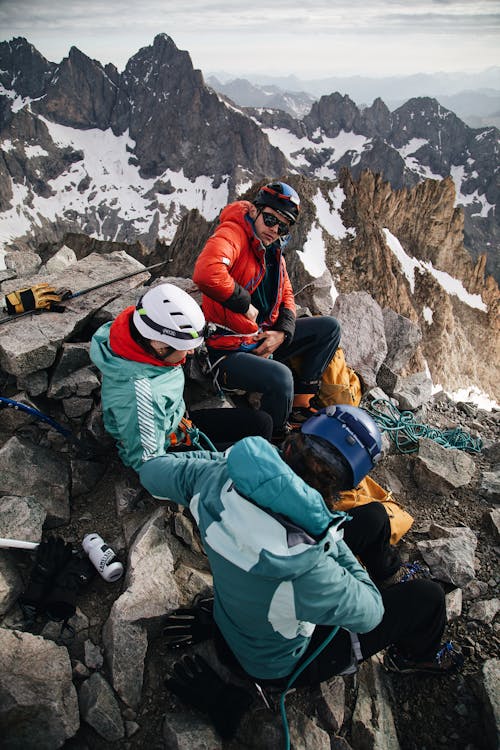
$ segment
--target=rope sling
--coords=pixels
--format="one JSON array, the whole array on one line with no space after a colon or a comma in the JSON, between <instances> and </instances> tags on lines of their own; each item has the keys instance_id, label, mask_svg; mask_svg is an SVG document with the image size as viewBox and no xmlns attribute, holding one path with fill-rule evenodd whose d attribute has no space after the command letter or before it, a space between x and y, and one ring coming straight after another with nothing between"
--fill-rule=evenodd
<instances>
[{"instance_id":1,"label":"rope sling","mask_svg":"<svg viewBox=\"0 0 500 750\"><path fill-rule=\"evenodd\" d=\"M370 405L365 408L372 416L382 432L387 432L400 453L407 454L417 452L420 438L427 438L433 440L444 447L457 449L473 453L480 453L483 445L481 439L472 437L469 433L457 427L452 429L442 430L417 422L414 415L411 411L400 411L390 400L379 398L372 401Z\"/></svg>"}]
</instances>

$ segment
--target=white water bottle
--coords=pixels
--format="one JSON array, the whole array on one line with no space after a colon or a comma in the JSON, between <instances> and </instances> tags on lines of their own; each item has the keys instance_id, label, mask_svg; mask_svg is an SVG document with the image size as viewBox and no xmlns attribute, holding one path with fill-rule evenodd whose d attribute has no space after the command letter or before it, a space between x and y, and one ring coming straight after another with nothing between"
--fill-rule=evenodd
<instances>
[{"instance_id":1,"label":"white water bottle","mask_svg":"<svg viewBox=\"0 0 500 750\"><path fill-rule=\"evenodd\" d=\"M102 577L109 582L113 582L119 579L123 573L123 565L117 558L114 552L104 541L101 536L95 533L90 533L85 536L82 543L82 547L92 563Z\"/></svg>"}]
</instances>

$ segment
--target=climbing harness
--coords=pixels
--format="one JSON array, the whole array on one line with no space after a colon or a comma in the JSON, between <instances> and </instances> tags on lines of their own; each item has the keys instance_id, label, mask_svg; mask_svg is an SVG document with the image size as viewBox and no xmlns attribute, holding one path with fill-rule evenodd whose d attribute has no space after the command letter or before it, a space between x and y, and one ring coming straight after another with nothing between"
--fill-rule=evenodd
<instances>
[{"instance_id":1,"label":"climbing harness","mask_svg":"<svg viewBox=\"0 0 500 750\"><path fill-rule=\"evenodd\" d=\"M193 425L192 421L186 417L183 417L177 428L184 434L184 439L179 441L174 431L169 437L171 447L175 447L177 445L183 445L187 447L193 447L200 450L207 449L215 453L217 450L206 434ZM202 442L204 442L206 447L204 449Z\"/></svg>"},{"instance_id":2,"label":"climbing harness","mask_svg":"<svg viewBox=\"0 0 500 750\"><path fill-rule=\"evenodd\" d=\"M414 415L411 411L401 411L388 399L379 398L373 400L369 406L364 407L372 416L382 432L387 432L400 453L407 454L417 452L420 438L428 438L447 448L453 448L474 453L480 453L483 445L481 439L472 437L469 433L459 428L442 430L417 422Z\"/></svg>"}]
</instances>

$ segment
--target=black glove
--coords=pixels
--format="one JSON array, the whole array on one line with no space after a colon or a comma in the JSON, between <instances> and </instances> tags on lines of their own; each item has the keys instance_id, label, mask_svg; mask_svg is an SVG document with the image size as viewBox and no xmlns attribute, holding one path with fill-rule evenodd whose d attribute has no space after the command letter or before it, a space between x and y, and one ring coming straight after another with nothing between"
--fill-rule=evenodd
<instances>
[{"instance_id":1,"label":"black glove","mask_svg":"<svg viewBox=\"0 0 500 750\"><path fill-rule=\"evenodd\" d=\"M245 690L233 684L225 683L203 658L198 655L191 657L185 656L173 666L174 675L166 681L165 685L185 703L207 714L210 718L215 728L222 738L231 739L235 734L242 716L253 701L253 696Z\"/></svg>"},{"instance_id":2,"label":"black glove","mask_svg":"<svg viewBox=\"0 0 500 750\"><path fill-rule=\"evenodd\" d=\"M5 303L8 314L18 314L39 309L58 312L64 311L64 306L59 303L69 298L72 294L71 290L66 288L56 289L45 282L30 287L12 291L5 296Z\"/></svg>"},{"instance_id":3,"label":"black glove","mask_svg":"<svg viewBox=\"0 0 500 750\"><path fill-rule=\"evenodd\" d=\"M167 646L170 648L175 648L189 646L211 638L213 633L213 598L196 598L191 608L180 608L175 610L166 618L163 632Z\"/></svg>"},{"instance_id":4,"label":"black glove","mask_svg":"<svg viewBox=\"0 0 500 750\"><path fill-rule=\"evenodd\" d=\"M76 601L81 588L93 578L96 571L88 557L81 552L73 555L65 567L57 574L52 588L46 599L45 606L46 615L52 620L59 621L67 621L76 613Z\"/></svg>"},{"instance_id":5,"label":"black glove","mask_svg":"<svg viewBox=\"0 0 500 750\"><path fill-rule=\"evenodd\" d=\"M42 609L46 595L56 576L68 563L72 555L72 547L70 543L66 543L61 537L50 537L46 540L41 542L37 549L34 566L25 590L21 595L18 600L23 612L27 618L33 619L38 611Z\"/></svg>"}]
</instances>

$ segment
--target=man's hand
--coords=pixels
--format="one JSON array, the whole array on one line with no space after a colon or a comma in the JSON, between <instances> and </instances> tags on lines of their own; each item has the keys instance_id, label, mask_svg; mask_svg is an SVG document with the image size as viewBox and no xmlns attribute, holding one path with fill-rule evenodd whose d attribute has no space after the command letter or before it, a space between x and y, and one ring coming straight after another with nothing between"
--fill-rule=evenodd
<instances>
[{"instance_id":1,"label":"man's hand","mask_svg":"<svg viewBox=\"0 0 500 750\"><path fill-rule=\"evenodd\" d=\"M285 334L283 331L267 330L255 336L255 339L261 343L257 348L253 350L253 354L266 358L267 358L285 341Z\"/></svg>"},{"instance_id":2,"label":"man's hand","mask_svg":"<svg viewBox=\"0 0 500 750\"><path fill-rule=\"evenodd\" d=\"M255 323L257 319L258 315L258 309L251 304L250 304L248 309L247 310L244 314L245 317L251 321Z\"/></svg>"}]
</instances>

